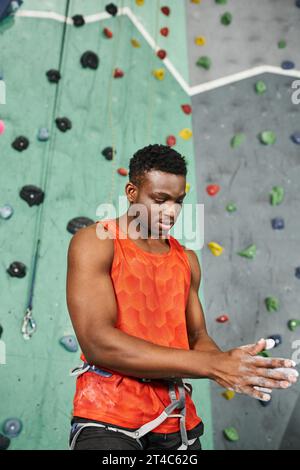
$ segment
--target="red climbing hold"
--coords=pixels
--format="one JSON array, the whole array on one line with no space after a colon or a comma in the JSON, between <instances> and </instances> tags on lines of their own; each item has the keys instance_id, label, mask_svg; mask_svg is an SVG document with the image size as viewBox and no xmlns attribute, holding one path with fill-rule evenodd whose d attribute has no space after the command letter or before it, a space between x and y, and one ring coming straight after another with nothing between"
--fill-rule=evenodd
<instances>
[{"instance_id":1,"label":"red climbing hold","mask_svg":"<svg viewBox=\"0 0 300 470\"><path fill-rule=\"evenodd\" d=\"M166 141L167 145L171 147L175 145L176 143L176 137L172 135L171 135L169 136L168 136Z\"/></svg>"},{"instance_id":2,"label":"red climbing hold","mask_svg":"<svg viewBox=\"0 0 300 470\"><path fill-rule=\"evenodd\" d=\"M162 13L167 16L171 15L170 14L170 8L167 6L163 6L161 9Z\"/></svg>"},{"instance_id":3,"label":"red climbing hold","mask_svg":"<svg viewBox=\"0 0 300 470\"><path fill-rule=\"evenodd\" d=\"M114 78L120 78L124 76L124 72L121 69L117 68L114 71Z\"/></svg>"},{"instance_id":4,"label":"red climbing hold","mask_svg":"<svg viewBox=\"0 0 300 470\"><path fill-rule=\"evenodd\" d=\"M167 37L169 33L169 29L166 27L162 28L160 30L161 35Z\"/></svg>"},{"instance_id":5,"label":"red climbing hold","mask_svg":"<svg viewBox=\"0 0 300 470\"><path fill-rule=\"evenodd\" d=\"M190 105L189 104L185 104L181 106L182 109L184 113L188 115L192 113L192 109Z\"/></svg>"},{"instance_id":6,"label":"red climbing hold","mask_svg":"<svg viewBox=\"0 0 300 470\"><path fill-rule=\"evenodd\" d=\"M159 58L163 60L163 58L164 60L167 54L165 50L160 49L159 51L158 49L157 55Z\"/></svg>"},{"instance_id":7,"label":"red climbing hold","mask_svg":"<svg viewBox=\"0 0 300 470\"><path fill-rule=\"evenodd\" d=\"M112 30L111 32L108 28L104 28L103 31L104 35L108 38L112 38L113 36Z\"/></svg>"},{"instance_id":8,"label":"red climbing hold","mask_svg":"<svg viewBox=\"0 0 300 470\"><path fill-rule=\"evenodd\" d=\"M220 186L216 184L211 184L206 187L206 192L207 190L208 195L213 196L215 196L220 190Z\"/></svg>"},{"instance_id":9,"label":"red climbing hold","mask_svg":"<svg viewBox=\"0 0 300 470\"><path fill-rule=\"evenodd\" d=\"M216 317L216 321L220 323L224 323L228 321L229 319L230 318L226 315L223 315L219 316L217 319Z\"/></svg>"},{"instance_id":10,"label":"red climbing hold","mask_svg":"<svg viewBox=\"0 0 300 470\"><path fill-rule=\"evenodd\" d=\"M124 168L120 168L117 170L119 174L123 176L127 176L128 174L128 173L127 169Z\"/></svg>"}]
</instances>

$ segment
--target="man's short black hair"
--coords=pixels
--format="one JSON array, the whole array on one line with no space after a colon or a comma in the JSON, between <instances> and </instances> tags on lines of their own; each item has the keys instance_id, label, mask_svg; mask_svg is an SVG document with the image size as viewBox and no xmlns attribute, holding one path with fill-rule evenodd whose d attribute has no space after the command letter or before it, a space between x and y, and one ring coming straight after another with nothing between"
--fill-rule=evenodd
<instances>
[{"instance_id":1,"label":"man's short black hair","mask_svg":"<svg viewBox=\"0 0 300 470\"><path fill-rule=\"evenodd\" d=\"M182 175L186 176L187 172L187 164L185 158L175 150L168 146L157 144L149 145L139 150L134 154L129 163L129 180L137 186L141 185L145 173L153 170L157 170L178 175Z\"/></svg>"}]
</instances>

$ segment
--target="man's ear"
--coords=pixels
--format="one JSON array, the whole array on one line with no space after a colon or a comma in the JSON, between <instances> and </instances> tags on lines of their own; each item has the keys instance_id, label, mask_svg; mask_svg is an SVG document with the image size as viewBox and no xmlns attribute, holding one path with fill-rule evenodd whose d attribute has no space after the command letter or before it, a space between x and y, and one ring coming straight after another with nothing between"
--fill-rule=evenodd
<instances>
[{"instance_id":1,"label":"man's ear","mask_svg":"<svg viewBox=\"0 0 300 470\"><path fill-rule=\"evenodd\" d=\"M130 204L134 203L136 200L138 192L138 187L131 182L128 182L125 187L125 192L127 196L127 198Z\"/></svg>"}]
</instances>

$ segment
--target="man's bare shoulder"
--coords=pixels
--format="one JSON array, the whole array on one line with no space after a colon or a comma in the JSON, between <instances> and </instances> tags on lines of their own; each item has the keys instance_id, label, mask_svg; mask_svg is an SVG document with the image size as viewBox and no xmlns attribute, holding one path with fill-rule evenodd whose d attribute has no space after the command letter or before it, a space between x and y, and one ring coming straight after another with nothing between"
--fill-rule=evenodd
<instances>
[{"instance_id":1,"label":"man's bare shoulder","mask_svg":"<svg viewBox=\"0 0 300 470\"><path fill-rule=\"evenodd\" d=\"M201 276L201 269L198 257L195 251L186 247L182 245L183 249L187 256L188 257L192 272L197 278Z\"/></svg>"}]
</instances>

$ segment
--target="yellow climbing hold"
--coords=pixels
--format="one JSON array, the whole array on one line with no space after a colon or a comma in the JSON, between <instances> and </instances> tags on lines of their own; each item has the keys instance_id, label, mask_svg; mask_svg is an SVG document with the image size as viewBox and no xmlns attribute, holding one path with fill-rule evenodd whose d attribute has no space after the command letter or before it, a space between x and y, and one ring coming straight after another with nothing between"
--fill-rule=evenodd
<instances>
[{"instance_id":1,"label":"yellow climbing hold","mask_svg":"<svg viewBox=\"0 0 300 470\"><path fill-rule=\"evenodd\" d=\"M163 69L157 69L153 70L153 75L154 75L156 79L161 80L163 80L165 76L165 70Z\"/></svg>"},{"instance_id":2,"label":"yellow climbing hold","mask_svg":"<svg viewBox=\"0 0 300 470\"><path fill-rule=\"evenodd\" d=\"M184 128L186 129L182 129L179 133L179 136L183 138L184 140L188 140L192 137L193 133L192 135L192 130L188 128Z\"/></svg>"},{"instance_id":3,"label":"yellow climbing hold","mask_svg":"<svg viewBox=\"0 0 300 470\"><path fill-rule=\"evenodd\" d=\"M133 38L132 37L131 42L132 46L136 48L140 48L141 47L140 43L137 39Z\"/></svg>"},{"instance_id":4,"label":"yellow climbing hold","mask_svg":"<svg viewBox=\"0 0 300 470\"><path fill-rule=\"evenodd\" d=\"M234 398L235 394L236 393L232 390L225 390L222 394L222 395L226 400L230 400Z\"/></svg>"},{"instance_id":5,"label":"yellow climbing hold","mask_svg":"<svg viewBox=\"0 0 300 470\"><path fill-rule=\"evenodd\" d=\"M139 6L143 6L144 4L144 0L136 0L136 4Z\"/></svg>"},{"instance_id":6,"label":"yellow climbing hold","mask_svg":"<svg viewBox=\"0 0 300 470\"><path fill-rule=\"evenodd\" d=\"M190 190L190 183L186 183L185 191L187 194Z\"/></svg>"},{"instance_id":7,"label":"yellow climbing hold","mask_svg":"<svg viewBox=\"0 0 300 470\"><path fill-rule=\"evenodd\" d=\"M191 3L198 4L202 3L201 2L201 0L191 0Z\"/></svg>"},{"instance_id":8,"label":"yellow climbing hold","mask_svg":"<svg viewBox=\"0 0 300 470\"><path fill-rule=\"evenodd\" d=\"M204 46L206 44L206 40L204 36L197 36L195 39L195 44L199 46Z\"/></svg>"},{"instance_id":9,"label":"yellow climbing hold","mask_svg":"<svg viewBox=\"0 0 300 470\"><path fill-rule=\"evenodd\" d=\"M217 243L215 242L210 242L209 241L208 246L214 256L219 256L221 255L223 251L223 247Z\"/></svg>"}]
</instances>

